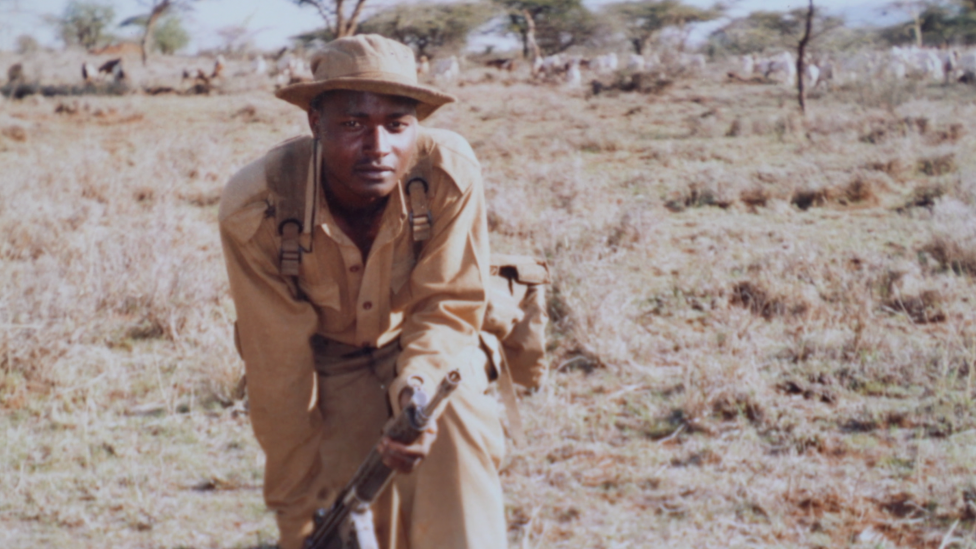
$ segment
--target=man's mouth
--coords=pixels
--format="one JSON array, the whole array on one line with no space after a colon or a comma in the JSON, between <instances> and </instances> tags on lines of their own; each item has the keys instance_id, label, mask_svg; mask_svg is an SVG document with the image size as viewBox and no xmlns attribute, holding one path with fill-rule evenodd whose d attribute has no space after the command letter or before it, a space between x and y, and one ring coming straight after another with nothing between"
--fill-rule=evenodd
<instances>
[{"instance_id":1,"label":"man's mouth","mask_svg":"<svg viewBox=\"0 0 976 549\"><path fill-rule=\"evenodd\" d=\"M365 165L354 168L354 171L359 174L375 177L384 175L395 170L391 167L380 165Z\"/></svg>"}]
</instances>

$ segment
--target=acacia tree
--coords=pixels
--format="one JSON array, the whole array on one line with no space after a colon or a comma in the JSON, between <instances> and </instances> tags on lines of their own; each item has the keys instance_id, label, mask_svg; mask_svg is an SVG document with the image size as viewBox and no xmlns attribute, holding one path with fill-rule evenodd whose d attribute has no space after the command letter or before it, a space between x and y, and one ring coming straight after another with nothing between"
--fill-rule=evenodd
<instances>
[{"instance_id":1,"label":"acacia tree","mask_svg":"<svg viewBox=\"0 0 976 549\"><path fill-rule=\"evenodd\" d=\"M352 0L351 8L348 0L288 0L299 6L310 6L315 8L324 21L327 30L326 34L334 38L340 38L356 34L361 14L366 0Z\"/></svg>"},{"instance_id":2,"label":"acacia tree","mask_svg":"<svg viewBox=\"0 0 976 549\"><path fill-rule=\"evenodd\" d=\"M712 8L704 9L684 4L679 0L643 0L635 2L619 2L607 5L605 9L607 13L619 21L638 56L643 55L649 48L650 43L655 39L660 31L666 28L675 27L683 31L688 24L713 20L721 17L725 8L720 4L716 4Z\"/></svg>"},{"instance_id":3,"label":"acacia tree","mask_svg":"<svg viewBox=\"0 0 976 549\"><path fill-rule=\"evenodd\" d=\"M922 15L927 9L933 5L933 2L929 0L897 0L887 5L887 10L892 10L899 11L906 14L911 17L915 45L920 48L923 44L922 23Z\"/></svg>"},{"instance_id":4,"label":"acacia tree","mask_svg":"<svg viewBox=\"0 0 976 549\"><path fill-rule=\"evenodd\" d=\"M953 43L971 44L976 42L976 10L973 6L976 0L960 0L954 5L932 2L914 7L923 11L911 12L901 9L899 10L912 16L910 21L882 29L881 37L891 44L899 44L911 41L915 44L943 45ZM888 8L892 8L893 4L889 4Z\"/></svg>"},{"instance_id":5,"label":"acacia tree","mask_svg":"<svg viewBox=\"0 0 976 549\"><path fill-rule=\"evenodd\" d=\"M592 38L597 28L596 18L583 4L581 0L495 0L499 5L504 8L508 16L504 30L519 35L523 46L523 55L527 58L538 55L533 43L537 44L537 49L546 54L559 53L573 46L581 45Z\"/></svg>"},{"instance_id":6,"label":"acacia tree","mask_svg":"<svg viewBox=\"0 0 976 549\"><path fill-rule=\"evenodd\" d=\"M400 4L379 12L363 21L360 27L362 31L380 34L395 39L416 49L418 55L429 55L431 49L450 47L461 49L466 43L467 37L473 29L489 21L497 13L494 7L486 3L422 3L408 5Z\"/></svg>"},{"instance_id":7,"label":"acacia tree","mask_svg":"<svg viewBox=\"0 0 976 549\"><path fill-rule=\"evenodd\" d=\"M61 17L53 18L53 22L57 26L61 40L67 45L77 45L87 49L95 48L112 39L106 30L114 22L115 14L113 6L87 2L72 1L68 3Z\"/></svg>"}]
</instances>

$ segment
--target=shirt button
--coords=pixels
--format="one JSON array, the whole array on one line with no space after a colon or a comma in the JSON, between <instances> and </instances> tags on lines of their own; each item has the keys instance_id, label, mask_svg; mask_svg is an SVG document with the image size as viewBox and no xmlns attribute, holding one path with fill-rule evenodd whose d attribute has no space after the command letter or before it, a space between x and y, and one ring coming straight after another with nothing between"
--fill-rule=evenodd
<instances>
[{"instance_id":1,"label":"shirt button","mask_svg":"<svg viewBox=\"0 0 976 549\"><path fill-rule=\"evenodd\" d=\"M370 302L365 302L363 305L364 310L370 310L372 307L372 303Z\"/></svg>"},{"instance_id":2,"label":"shirt button","mask_svg":"<svg viewBox=\"0 0 976 549\"><path fill-rule=\"evenodd\" d=\"M361 267L359 265L355 265L351 267L350 266L349 271L352 273L357 273L360 271Z\"/></svg>"}]
</instances>

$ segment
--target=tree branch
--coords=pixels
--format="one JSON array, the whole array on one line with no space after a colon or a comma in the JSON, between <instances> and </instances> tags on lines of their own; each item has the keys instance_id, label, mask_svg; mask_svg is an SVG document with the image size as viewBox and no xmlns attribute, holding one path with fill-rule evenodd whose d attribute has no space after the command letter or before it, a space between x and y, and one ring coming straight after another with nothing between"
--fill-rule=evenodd
<instances>
[{"instance_id":1,"label":"tree branch","mask_svg":"<svg viewBox=\"0 0 976 549\"><path fill-rule=\"evenodd\" d=\"M348 31L344 36L349 36L354 35L357 29L361 13L366 0L357 0L356 5L347 23Z\"/></svg>"}]
</instances>

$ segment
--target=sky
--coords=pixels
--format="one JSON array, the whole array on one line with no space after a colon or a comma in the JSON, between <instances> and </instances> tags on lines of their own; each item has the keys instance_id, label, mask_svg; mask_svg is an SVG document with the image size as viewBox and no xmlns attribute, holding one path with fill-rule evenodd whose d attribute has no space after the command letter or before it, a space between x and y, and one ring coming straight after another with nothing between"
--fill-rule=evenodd
<instances>
[{"instance_id":1,"label":"sky","mask_svg":"<svg viewBox=\"0 0 976 549\"><path fill-rule=\"evenodd\" d=\"M273 50L288 45L288 37L321 27L321 20L314 9L298 7L288 0L199 0L192 11L184 15L184 22L192 37L189 53L219 45L216 30L233 26L243 26L249 30L257 47L266 50ZM0 50L13 50L16 38L23 34L31 35L44 45L58 46L54 28L45 22L44 15L60 15L70 0L0 0ZM852 25L878 25L896 22L890 16L882 17L882 8L892 0L815 0L815 5L834 15L841 15ZM806 7L806 0L736 0L728 13L733 18L759 9L781 11ZM118 21L147 12L147 0L92 0L97 3L113 5ZM722 22L712 22L695 34L703 37L712 29L721 26ZM392 4L398 0L368 0L367 6L375 7ZM688 3L704 7L710 6L715 0L684 0ZM605 0L583 0L591 8L597 7ZM124 36L132 31L128 29L114 29L115 33Z\"/></svg>"}]
</instances>

